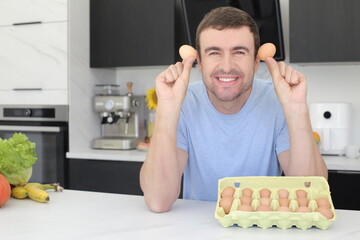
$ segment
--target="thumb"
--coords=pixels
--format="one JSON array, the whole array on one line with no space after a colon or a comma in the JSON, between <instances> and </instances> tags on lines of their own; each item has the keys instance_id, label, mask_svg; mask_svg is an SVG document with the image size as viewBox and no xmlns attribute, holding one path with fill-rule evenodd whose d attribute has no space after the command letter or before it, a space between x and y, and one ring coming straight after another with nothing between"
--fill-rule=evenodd
<instances>
[{"instance_id":1,"label":"thumb","mask_svg":"<svg viewBox=\"0 0 360 240\"><path fill-rule=\"evenodd\" d=\"M280 71L279 66L275 59L271 58L267 58L265 61L266 64L272 77L274 84L278 84L277 83L280 79Z\"/></svg>"},{"instance_id":2,"label":"thumb","mask_svg":"<svg viewBox=\"0 0 360 240\"><path fill-rule=\"evenodd\" d=\"M192 56L187 59L183 61L183 70L180 76L181 79L186 80L188 81L190 77L190 74L192 67L193 64L196 59L196 58Z\"/></svg>"}]
</instances>

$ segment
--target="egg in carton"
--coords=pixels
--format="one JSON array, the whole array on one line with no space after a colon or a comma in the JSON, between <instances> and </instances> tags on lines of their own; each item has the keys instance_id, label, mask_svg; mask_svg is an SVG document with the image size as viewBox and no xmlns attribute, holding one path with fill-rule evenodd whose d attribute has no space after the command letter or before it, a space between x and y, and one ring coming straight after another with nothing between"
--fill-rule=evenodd
<instances>
[{"instance_id":1,"label":"egg in carton","mask_svg":"<svg viewBox=\"0 0 360 240\"><path fill-rule=\"evenodd\" d=\"M294 226L301 229L307 229L312 227L316 227L325 230L336 220L336 216L330 193L328 182L322 177L229 177L218 180L218 199L215 213L215 217L223 227L227 227L237 225L246 228L253 226L258 226L264 229L274 226L284 229L290 228Z\"/></svg>"}]
</instances>

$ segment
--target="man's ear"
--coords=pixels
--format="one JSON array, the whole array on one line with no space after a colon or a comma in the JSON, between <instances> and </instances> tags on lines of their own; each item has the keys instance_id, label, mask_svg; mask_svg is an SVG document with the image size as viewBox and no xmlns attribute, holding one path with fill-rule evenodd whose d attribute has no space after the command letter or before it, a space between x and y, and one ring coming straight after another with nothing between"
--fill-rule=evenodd
<instances>
[{"instance_id":1,"label":"man's ear","mask_svg":"<svg viewBox=\"0 0 360 240\"><path fill-rule=\"evenodd\" d=\"M200 72L202 72L202 65L199 55L197 58L197 65Z\"/></svg>"},{"instance_id":2,"label":"man's ear","mask_svg":"<svg viewBox=\"0 0 360 240\"><path fill-rule=\"evenodd\" d=\"M260 65L260 60L259 56L256 56L255 63L255 70L254 68L255 71L253 72L257 72L257 71Z\"/></svg>"}]
</instances>

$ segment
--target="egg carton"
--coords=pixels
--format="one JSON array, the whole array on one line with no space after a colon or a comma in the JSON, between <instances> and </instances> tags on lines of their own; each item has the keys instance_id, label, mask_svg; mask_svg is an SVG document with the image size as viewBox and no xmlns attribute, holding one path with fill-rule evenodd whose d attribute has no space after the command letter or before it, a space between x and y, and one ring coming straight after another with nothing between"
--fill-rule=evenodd
<instances>
[{"instance_id":1,"label":"egg carton","mask_svg":"<svg viewBox=\"0 0 360 240\"><path fill-rule=\"evenodd\" d=\"M336 215L334 206L331 197L328 183L326 179L322 177L226 177L218 180L218 198L215 213L215 217L223 227L229 227L235 225L245 228L253 226L257 226L264 229L269 228L274 226L283 229L287 229L294 226L304 230L312 227L316 227L325 230L336 220ZM237 210L241 203L240 199L242 195L242 189L249 188L253 191L251 207L255 211L260 204L260 190L267 187L271 192L270 198L271 202L270 206L273 211L257 211L249 212ZM234 187L235 191L233 197L234 198L230 210L227 215L224 210L220 205L221 193L227 187ZM299 189L306 190L309 201L308 208L312 211L304 213L294 211L298 208L298 203L296 193ZM292 212L279 212L275 210L279 207L279 201L278 190L285 189L289 192L288 199L291 201L289 207ZM330 203L330 209L333 215L332 219L328 219L320 213L315 211L318 207L316 199L321 197L326 198Z\"/></svg>"}]
</instances>

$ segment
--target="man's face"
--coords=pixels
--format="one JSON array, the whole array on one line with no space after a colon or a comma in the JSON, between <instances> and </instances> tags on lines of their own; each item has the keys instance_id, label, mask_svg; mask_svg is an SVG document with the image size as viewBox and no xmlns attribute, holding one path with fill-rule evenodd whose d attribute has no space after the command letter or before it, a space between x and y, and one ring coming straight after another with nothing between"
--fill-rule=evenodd
<instances>
[{"instance_id":1,"label":"man's face","mask_svg":"<svg viewBox=\"0 0 360 240\"><path fill-rule=\"evenodd\" d=\"M253 80L254 75L259 65L259 60L255 58L254 54L255 48L253 35L247 26L238 28L234 28L219 30L212 28L205 29L200 35L201 59L198 59L199 66L210 100L213 104L225 102L238 101L242 95L249 96Z\"/></svg>"}]
</instances>

